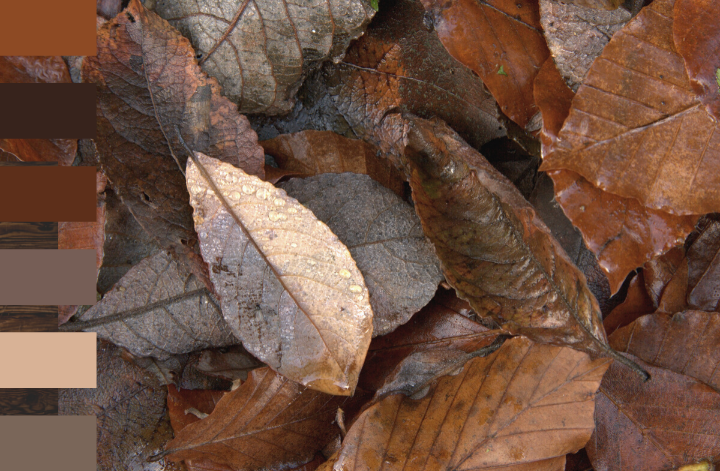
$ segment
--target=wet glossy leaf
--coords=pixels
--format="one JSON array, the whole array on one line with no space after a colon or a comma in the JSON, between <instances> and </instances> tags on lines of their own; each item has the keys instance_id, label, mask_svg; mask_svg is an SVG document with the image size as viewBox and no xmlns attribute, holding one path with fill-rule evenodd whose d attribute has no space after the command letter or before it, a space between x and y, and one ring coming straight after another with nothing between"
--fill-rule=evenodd
<instances>
[{"instance_id":1,"label":"wet glossy leaf","mask_svg":"<svg viewBox=\"0 0 720 471\"><path fill-rule=\"evenodd\" d=\"M249 352L288 378L324 392L347 395L353 392L372 334L372 311L363 277L349 251L328 228L308 210L274 186L229 165L198 153L197 160L188 163L187 182L204 260L211 266L211 278L220 297L224 317Z\"/></svg>"},{"instance_id":2,"label":"wet glossy leaf","mask_svg":"<svg viewBox=\"0 0 720 471\"><path fill-rule=\"evenodd\" d=\"M350 429L344 441L334 469L357 470L391 470L431 468L439 470L482 469L564 470L565 454L581 449L593 431L594 394L609 363L605 360L590 361L588 355L568 348L534 344L527 339L516 338L507 341L499 350L487 357L470 360L456 376L445 376L423 399L412 399L400 394L389 396L364 411Z\"/></svg>"},{"instance_id":3,"label":"wet glossy leaf","mask_svg":"<svg viewBox=\"0 0 720 471\"><path fill-rule=\"evenodd\" d=\"M350 172L368 175L397 194L403 197L403 176L380 152L378 148L360 140L346 138L333 132L308 130L296 133L280 135L272 139L260 142L266 153L273 156L282 170L307 175L318 175L324 173L337 173Z\"/></svg>"},{"instance_id":4,"label":"wet glossy leaf","mask_svg":"<svg viewBox=\"0 0 720 471\"><path fill-rule=\"evenodd\" d=\"M581 5L582 1L560 2L552 0L540 0L540 19L542 30L553 58L561 75L575 92L586 76L589 69L593 62L600 54L615 32L621 29L632 17L633 13L623 8L609 10L599 9L602 0L589 0L597 4L596 8ZM623 2L614 2L616 7ZM607 0L603 3L610 4L611 0Z\"/></svg>"},{"instance_id":5,"label":"wet glossy leaf","mask_svg":"<svg viewBox=\"0 0 720 471\"><path fill-rule=\"evenodd\" d=\"M673 35L675 45L679 54L683 57L692 88L707 108L708 112L717 118L720 118L720 77L718 73L718 48L720 48L720 3L710 0L676 0L674 9L675 19L673 26Z\"/></svg>"},{"instance_id":6,"label":"wet glossy leaf","mask_svg":"<svg viewBox=\"0 0 720 471\"><path fill-rule=\"evenodd\" d=\"M262 175L263 153L246 119L238 113L234 104L220 95L220 87L203 73L197 65L191 44L165 21L142 6L138 0L131 0L126 10L98 30L98 55L83 60L83 80L96 84L98 92L97 120L98 128L97 144L103 170L111 182L116 193L129 208L143 228L155 238L161 247L178 255L198 277L209 285L205 266L197 252L197 237L194 232L183 172L186 156L180 143L178 133L194 149L243 167L250 173Z\"/></svg>"},{"instance_id":7,"label":"wet glossy leaf","mask_svg":"<svg viewBox=\"0 0 720 471\"><path fill-rule=\"evenodd\" d=\"M176 433L176 438L167 444L166 449L170 459L177 460L189 459L196 460L205 459L237 469L252 470L267 468L280 465L290 467L306 463L339 432L339 428L333 423L338 409L347 399L321 393L304 387L277 374L268 368L253 370L247 382L222 397L208 417L187 426Z\"/></svg>"},{"instance_id":8,"label":"wet glossy leaf","mask_svg":"<svg viewBox=\"0 0 720 471\"><path fill-rule=\"evenodd\" d=\"M385 335L404 323L431 300L440 281L444 280L440 267L440 263L429 240L424 236L419 220L412 207L395 194L366 175L344 173L320 175L303 179L294 179L280 186L292 197L311 211L317 218L325 223L348 249L364 278L369 292L373 315L373 336Z\"/></svg>"},{"instance_id":9,"label":"wet glossy leaf","mask_svg":"<svg viewBox=\"0 0 720 471\"><path fill-rule=\"evenodd\" d=\"M674 0L656 0L614 36L594 63L573 101L569 116L560 132L558 145L553 153L545 158L540 170L568 169L576 172L601 189L626 198L636 198L645 206L679 215L700 214L720 209L720 151L720 133L716 133L716 125L692 91L682 58L676 51L672 38L673 10Z\"/></svg>"},{"instance_id":10,"label":"wet glossy leaf","mask_svg":"<svg viewBox=\"0 0 720 471\"><path fill-rule=\"evenodd\" d=\"M537 2L530 0L502 0L486 1L464 0L422 0L424 8L431 15L435 29L444 46L452 56L478 74L497 101L505 115L524 128L538 111L533 100L533 83L538 71L549 55L540 23L540 14Z\"/></svg>"},{"instance_id":11,"label":"wet glossy leaf","mask_svg":"<svg viewBox=\"0 0 720 471\"><path fill-rule=\"evenodd\" d=\"M288 3L280 0L265 0L253 2L238 0L225 1L217 0L159 0L154 3L155 11L183 33L192 42L203 70L218 80L226 96L239 105L241 113L284 114L293 107L293 99L305 75L326 60L337 60L342 57L350 41L361 35L375 12L367 0L332 0L325 2Z\"/></svg>"},{"instance_id":12,"label":"wet glossy leaf","mask_svg":"<svg viewBox=\"0 0 720 471\"><path fill-rule=\"evenodd\" d=\"M71 79L68 68L60 56L0 56L0 83L70 83ZM0 138L0 161L7 161L12 162L55 161L62 165L70 165L74 161L77 148L77 139L14 139Z\"/></svg>"},{"instance_id":13,"label":"wet glossy leaf","mask_svg":"<svg viewBox=\"0 0 720 471\"><path fill-rule=\"evenodd\" d=\"M540 135L542 156L548 155L556 144L559 132L568 115L574 94L563 80L552 58L548 58L542 66L535 79L533 91L535 103L542 114L543 124Z\"/></svg>"},{"instance_id":14,"label":"wet glossy leaf","mask_svg":"<svg viewBox=\"0 0 720 471\"><path fill-rule=\"evenodd\" d=\"M98 336L126 348L136 356L151 356L163 359L173 355L211 347L230 345L239 343L226 324L216 300L208 294L208 289L164 251L144 260L131 269L94 307L77 317L79 322L68 324L68 329L98 332Z\"/></svg>"},{"instance_id":15,"label":"wet glossy leaf","mask_svg":"<svg viewBox=\"0 0 720 471\"><path fill-rule=\"evenodd\" d=\"M416 210L420 217L424 231L433 243L448 281L479 315L492 315L508 332L525 335L538 342L567 345L593 352L607 352L607 347L598 304L586 285L585 277L568 258L549 230L514 186L442 122L409 118L408 146L405 153Z\"/></svg>"},{"instance_id":16,"label":"wet glossy leaf","mask_svg":"<svg viewBox=\"0 0 720 471\"><path fill-rule=\"evenodd\" d=\"M146 459L160 451L165 442L173 437L165 406L167 392L165 387L159 384L154 376L120 358L120 349L106 342L98 341L97 358L97 388L79 389L59 389L59 415L95 415L97 419L97 454L99 471L131 470L136 471L164 471L168 469L163 462L147 462Z\"/></svg>"}]
</instances>

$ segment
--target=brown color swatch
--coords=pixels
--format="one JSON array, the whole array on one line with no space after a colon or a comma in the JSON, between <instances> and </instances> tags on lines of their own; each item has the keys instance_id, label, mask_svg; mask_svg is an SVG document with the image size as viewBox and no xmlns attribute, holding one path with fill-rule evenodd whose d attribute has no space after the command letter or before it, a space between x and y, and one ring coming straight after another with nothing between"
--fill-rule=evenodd
<instances>
[{"instance_id":1,"label":"brown color swatch","mask_svg":"<svg viewBox=\"0 0 720 471\"><path fill-rule=\"evenodd\" d=\"M96 333L20 332L2 332L0 336L0 356L3 360L0 364L0 388L97 388L96 373Z\"/></svg>"},{"instance_id":2,"label":"brown color swatch","mask_svg":"<svg viewBox=\"0 0 720 471\"><path fill-rule=\"evenodd\" d=\"M0 116L0 138L31 139L76 139L85 138L90 139L96 137L96 90L94 84L58 83L2 83L0 87L0 102L4 104Z\"/></svg>"},{"instance_id":3,"label":"brown color swatch","mask_svg":"<svg viewBox=\"0 0 720 471\"><path fill-rule=\"evenodd\" d=\"M43 250L25 249L23 250L0 250L0 302L5 305L94 305L96 301L96 256L94 250Z\"/></svg>"},{"instance_id":4,"label":"brown color swatch","mask_svg":"<svg viewBox=\"0 0 720 471\"><path fill-rule=\"evenodd\" d=\"M58 328L58 306L14 306L0 306L0 332L57 332Z\"/></svg>"},{"instance_id":5,"label":"brown color swatch","mask_svg":"<svg viewBox=\"0 0 720 471\"><path fill-rule=\"evenodd\" d=\"M96 221L96 169L92 167L67 167L36 165L23 165L21 166L0 166L0 201L4 202L0 207L0 221L5 222L32 221ZM0 129L4 124L0 123Z\"/></svg>"},{"instance_id":6,"label":"brown color swatch","mask_svg":"<svg viewBox=\"0 0 720 471\"><path fill-rule=\"evenodd\" d=\"M58 249L58 222L0 222L0 249Z\"/></svg>"},{"instance_id":7,"label":"brown color swatch","mask_svg":"<svg viewBox=\"0 0 720 471\"><path fill-rule=\"evenodd\" d=\"M75 55L79 56L96 55L96 0L68 0L60 2L53 0L36 0L31 2L25 1L3 1L0 5L0 56L46 56Z\"/></svg>"},{"instance_id":8,"label":"brown color swatch","mask_svg":"<svg viewBox=\"0 0 720 471\"><path fill-rule=\"evenodd\" d=\"M0 430L3 438L0 442L0 455L2 459L3 469L22 470L51 470L96 471L96 416L75 416L29 417L8 416L0 418Z\"/></svg>"},{"instance_id":9,"label":"brown color swatch","mask_svg":"<svg viewBox=\"0 0 720 471\"><path fill-rule=\"evenodd\" d=\"M58 388L49 389L37 388L8 388L6 389L0 389L0 415L58 415Z\"/></svg>"}]
</instances>

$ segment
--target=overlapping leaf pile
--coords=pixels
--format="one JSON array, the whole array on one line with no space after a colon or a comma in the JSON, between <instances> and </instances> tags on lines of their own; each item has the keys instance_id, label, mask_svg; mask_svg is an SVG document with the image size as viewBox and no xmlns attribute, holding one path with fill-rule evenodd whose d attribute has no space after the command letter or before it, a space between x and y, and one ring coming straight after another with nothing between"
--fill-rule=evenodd
<instances>
[{"instance_id":1,"label":"overlapping leaf pile","mask_svg":"<svg viewBox=\"0 0 720 471\"><path fill-rule=\"evenodd\" d=\"M81 79L98 85L98 137L93 142L0 140L0 158L13 161L47 159L75 165L99 165L98 223L62 226L63 246L98 250L98 304L65 307L61 330L98 332L98 389L60 391L60 413L98 415L98 470L213 471L298 470L628 470L713 469L720 464L720 139L716 121L720 99L720 5L709 0L664 0L625 2L614 0L439 0L227 1L130 1L119 14L99 3L98 56L82 58ZM70 75L60 58L2 58L0 81L68 81Z\"/></svg>"}]
</instances>

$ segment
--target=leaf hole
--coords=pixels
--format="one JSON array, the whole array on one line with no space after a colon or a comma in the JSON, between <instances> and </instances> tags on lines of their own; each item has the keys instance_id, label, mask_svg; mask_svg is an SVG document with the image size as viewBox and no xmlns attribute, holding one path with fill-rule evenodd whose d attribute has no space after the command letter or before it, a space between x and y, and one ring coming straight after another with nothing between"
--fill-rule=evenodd
<instances>
[{"instance_id":1,"label":"leaf hole","mask_svg":"<svg viewBox=\"0 0 720 471\"><path fill-rule=\"evenodd\" d=\"M149 196L144 192L142 192L142 196L143 198L146 202L150 202L151 200Z\"/></svg>"},{"instance_id":2,"label":"leaf hole","mask_svg":"<svg viewBox=\"0 0 720 471\"><path fill-rule=\"evenodd\" d=\"M126 12L126 15L129 20L131 23L135 23L135 19L133 15L129 12Z\"/></svg>"}]
</instances>

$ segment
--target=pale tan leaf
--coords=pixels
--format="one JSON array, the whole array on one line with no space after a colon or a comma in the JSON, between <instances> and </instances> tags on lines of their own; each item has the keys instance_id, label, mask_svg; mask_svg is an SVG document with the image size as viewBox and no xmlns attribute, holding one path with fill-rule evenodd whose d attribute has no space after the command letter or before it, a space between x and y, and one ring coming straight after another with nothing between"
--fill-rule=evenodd
<instances>
[{"instance_id":1,"label":"pale tan leaf","mask_svg":"<svg viewBox=\"0 0 720 471\"><path fill-rule=\"evenodd\" d=\"M373 316L363 277L348 250L329 229L310 212L283 191L230 165L198 153L196 159L188 162L187 183L203 257L210 267L211 278L220 297L224 317L249 352L288 378L324 392L345 395L352 394L370 342Z\"/></svg>"}]
</instances>

